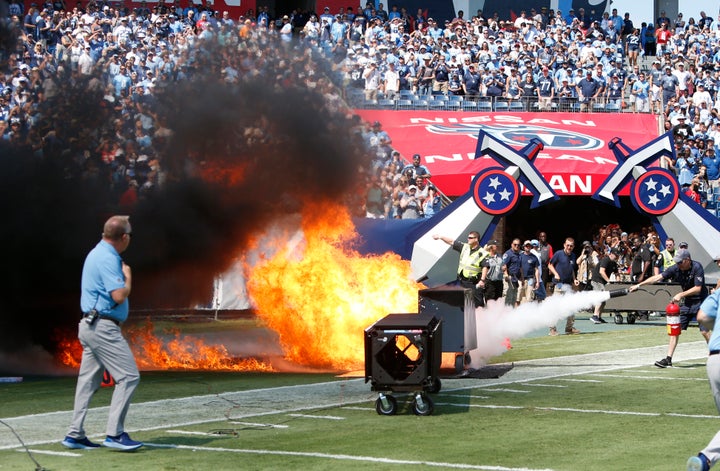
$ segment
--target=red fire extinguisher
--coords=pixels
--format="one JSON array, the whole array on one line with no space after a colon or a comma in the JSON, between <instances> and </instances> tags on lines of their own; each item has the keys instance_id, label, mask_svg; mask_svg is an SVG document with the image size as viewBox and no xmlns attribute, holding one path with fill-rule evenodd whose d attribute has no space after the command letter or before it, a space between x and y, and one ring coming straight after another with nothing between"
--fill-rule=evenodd
<instances>
[{"instance_id":1,"label":"red fire extinguisher","mask_svg":"<svg viewBox=\"0 0 720 471\"><path fill-rule=\"evenodd\" d=\"M671 301L666 307L667 331L668 335L677 337L681 334L680 313L680 309L679 305L675 301Z\"/></svg>"}]
</instances>

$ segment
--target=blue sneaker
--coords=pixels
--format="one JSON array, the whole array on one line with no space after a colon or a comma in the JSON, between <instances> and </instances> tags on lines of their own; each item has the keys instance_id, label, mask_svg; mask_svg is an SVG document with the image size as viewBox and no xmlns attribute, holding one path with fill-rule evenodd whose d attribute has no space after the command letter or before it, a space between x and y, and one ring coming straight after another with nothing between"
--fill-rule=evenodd
<instances>
[{"instance_id":1,"label":"blue sneaker","mask_svg":"<svg viewBox=\"0 0 720 471\"><path fill-rule=\"evenodd\" d=\"M123 451L133 451L143 446L142 442L132 440L126 432L114 437L107 436L105 440L102 444L103 446Z\"/></svg>"},{"instance_id":2,"label":"blue sneaker","mask_svg":"<svg viewBox=\"0 0 720 471\"><path fill-rule=\"evenodd\" d=\"M67 448L74 449L92 449L99 448L100 445L92 442L86 437L79 439L74 438L69 436L67 436L62 440L61 444Z\"/></svg>"},{"instance_id":3,"label":"blue sneaker","mask_svg":"<svg viewBox=\"0 0 720 471\"><path fill-rule=\"evenodd\" d=\"M706 457L701 453L696 456L690 457L687 462L687 471L709 471L710 467L709 468L709 463Z\"/></svg>"}]
</instances>

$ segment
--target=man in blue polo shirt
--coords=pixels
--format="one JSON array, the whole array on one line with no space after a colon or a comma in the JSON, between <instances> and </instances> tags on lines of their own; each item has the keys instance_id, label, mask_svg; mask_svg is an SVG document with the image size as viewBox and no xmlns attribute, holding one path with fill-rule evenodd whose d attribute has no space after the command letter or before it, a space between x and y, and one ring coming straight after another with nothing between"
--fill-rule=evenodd
<instances>
[{"instance_id":1,"label":"man in blue polo shirt","mask_svg":"<svg viewBox=\"0 0 720 471\"><path fill-rule=\"evenodd\" d=\"M577 264L576 260L576 256L573 251L575 246L573 238L567 237L563 246L563 250L554 253L548 264L548 268L553 277L553 281L556 293L568 293L573 291L574 287L578 286L579 282L576 277ZM566 334L578 334L581 332L574 327L575 315L567 317L565 331ZM558 334L555 326L551 326L549 335L554 336Z\"/></svg>"},{"instance_id":2,"label":"man in blue polo shirt","mask_svg":"<svg viewBox=\"0 0 720 471\"><path fill-rule=\"evenodd\" d=\"M140 380L139 372L132 352L119 327L128 317L129 305L128 300L132 287L132 275L130 267L119 256L129 247L132 231L128 216L112 216L104 225L102 239L87 255L83 268L81 282L81 308L83 316L79 324L78 337L83 348L83 352L76 390L72 420L67 435L61 442L63 446L73 449L93 449L101 446L87 439L84 427L84 422L92 396L99 388L106 369L116 382L109 410L106 432L107 436L102 445L123 451L131 451L143 446L141 442L132 440L124 430L124 424L133 394Z\"/></svg>"},{"instance_id":3,"label":"man in blue polo shirt","mask_svg":"<svg viewBox=\"0 0 720 471\"><path fill-rule=\"evenodd\" d=\"M720 306L720 290L716 290L702 302L697 316L698 323L712 333L708 343L709 355L706 366L709 382L716 406L720 412L720 325L718 321L718 310ZM704 449L696 456L690 457L687 462L687 471L708 471L712 465L720 459L720 431L712 439ZM715 262L720 266L720 261Z\"/></svg>"}]
</instances>

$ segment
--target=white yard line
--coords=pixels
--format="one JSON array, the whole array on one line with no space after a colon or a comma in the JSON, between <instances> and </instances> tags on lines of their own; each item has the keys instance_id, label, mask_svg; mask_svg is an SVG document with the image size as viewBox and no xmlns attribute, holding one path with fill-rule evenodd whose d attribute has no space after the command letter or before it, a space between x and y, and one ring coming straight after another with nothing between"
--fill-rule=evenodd
<instances>
[{"instance_id":1,"label":"white yard line","mask_svg":"<svg viewBox=\"0 0 720 471\"><path fill-rule=\"evenodd\" d=\"M458 463L424 461L416 460L403 460L380 457L339 454L332 454L312 452L299 452L276 450L239 449L229 448L194 446L178 445L177 448L198 451L230 453L241 454L254 454L288 456L319 458L330 459L344 461L358 461L376 464L389 464L438 467L445 469L466 469L492 471L553 471L548 469L541 470L530 468L515 468L499 466L489 466Z\"/></svg>"},{"instance_id":2,"label":"white yard line","mask_svg":"<svg viewBox=\"0 0 720 471\"><path fill-rule=\"evenodd\" d=\"M34 454L39 454L57 456L78 458L83 456L83 454L79 453L68 452L47 450L37 449L29 449L27 450ZM17 449L16 452L26 453L26 449Z\"/></svg>"},{"instance_id":3,"label":"white yard line","mask_svg":"<svg viewBox=\"0 0 720 471\"><path fill-rule=\"evenodd\" d=\"M658 380L685 381L697 381L706 382L709 380L706 378L686 378L662 376L655 376L633 375L611 374L593 374L589 376L597 377L618 378L626 379L647 380Z\"/></svg>"},{"instance_id":4,"label":"white yard line","mask_svg":"<svg viewBox=\"0 0 720 471\"><path fill-rule=\"evenodd\" d=\"M550 384L534 383L521 383L522 386L527 387L534 387L561 388L566 388L569 386L561 385Z\"/></svg>"},{"instance_id":5,"label":"white yard line","mask_svg":"<svg viewBox=\"0 0 720 471\"><path fill-rule=\"evenodd\" d=\"M228 423L235 425L240 425L252 427L265 428L274 428L283 429L290 427L287 425L279 424L261 423L243 422L235 421L231 421Z\"/></svg>"},{"instance_id":6,"label":"white yard line","mask_svg":"<svg viewBox=\"0 0 720 471\"><path fill-rule=\"evenodd\" d=\"M330 420L345 420L345 417L333 416L321 415L299 414L287 414L292 417L303 418L319 419Z\"/></svg>"},{"instance_id":7,"label":"white yard line","mask_svg":"<svg viewBox=\"0 0 720 471\"><path fill-rule=\"evenodd\" d=\"M716 415L685 414L673 413L639 412L641 411L622 411L595 409L563 408L559 407L531 406L496 405L490 404L478 404L456 403L436 402L435 405L462 407L463 408L471 407L475 408L494 409L523 410L532 410L579 413L590 414L619 415L657 417L676 417L698 419L705 419L720 420L720 416Z\"/></svg>"}]
</instances>

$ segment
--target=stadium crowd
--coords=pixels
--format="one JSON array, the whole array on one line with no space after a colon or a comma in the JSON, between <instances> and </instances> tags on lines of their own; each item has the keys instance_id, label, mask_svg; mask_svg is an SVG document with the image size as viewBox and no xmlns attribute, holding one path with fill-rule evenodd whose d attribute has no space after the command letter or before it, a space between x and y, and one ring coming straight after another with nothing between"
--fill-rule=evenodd
<instances>
[{"instance_id":1,"label":"stadium crowd","mask_svg":"<svg viewBox=\"0 0 720 471\"><path fill-rule=\"evenodd\" d=\"M162 147L169 133L154 111L156 89L193 77L212 43L219 57L218 80L233 84L258 76L276 77L277 87L305 87L322 93L326 106L339 114L352 114L353 89L372 101L380 97L457 95L467 99L490 99L525 102L525 108L556 110L576 103L578 111L593 111L593 103L612 104L615 109L664 114L666 127L676 138L677 159L665 159L686 190L701 203L713 205L720 172L717 142L720 77L720 23L703 13L686 21L681 13L673 22L662 13L656 20L620 17L616 9L595 18L583 11L529 10L513 20L479 12L468 18L462 11L442 24L421 11L411 13L394 4L388 12L382 4L317 13L299 10L274 18L265 6L235 19L212 8L210 3L159 3L131 9L101 0L69 7L61 0L31 6L26 12L20 0L11 1L4 25L18 40L2 52L3 73L0 77L0 136L7 145L29 147L39 156L60 139L41 111L67 82L88 81L115 117L110 128L64 140L80 172L89 177L108 172L122 208L129 205L161 183L163 176ZM359 123L356 129L366 143L370 157L363 171L368 185L358 192L357 212L379 218L414 218L431 216L443 205L426 167L396 152L381 123ZM246 130L247 141L265 138L260 128ZM323 60L328 67L316 67Z\"/></svg>"}]
</instances>

